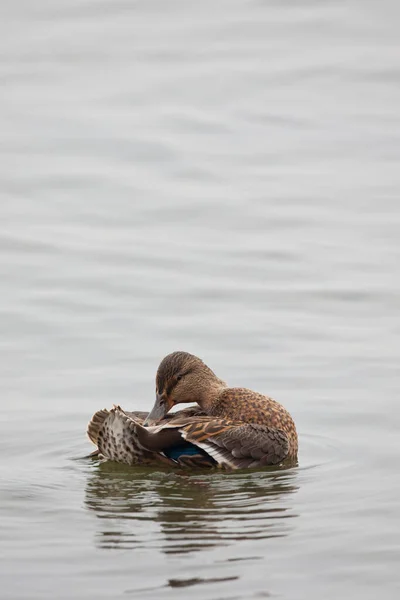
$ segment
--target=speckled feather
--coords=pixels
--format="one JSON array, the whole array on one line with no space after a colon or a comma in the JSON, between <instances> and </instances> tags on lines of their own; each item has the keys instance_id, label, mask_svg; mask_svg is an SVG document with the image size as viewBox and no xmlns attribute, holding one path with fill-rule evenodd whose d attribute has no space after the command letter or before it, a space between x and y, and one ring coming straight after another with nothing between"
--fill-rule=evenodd
<instances>
[{"instance_id":1,"label":"speckled feather","mask_svg":"<svg viewBox=\"0 0 400 600\"><path fill-rule=\"evenodd\" d=\"M126 413L119 407L115 407L109 411L98 411L93 417L88 427L88 434L92 442L96 444L101 454L107 459L130 465L153 465L176 466L188 468L210 468L213 464L204 456L204 452L215 461L215 465L221 468L236 469L262 466L276 464L284 460L288 453L288 444L286 436L280 432L263 425L235 422L220 418L211 418L203 414L197 409L186 409L177 415L165 420L163 424L145 429L136 417L138 413ZM179 432L182 441L189 442L203 451L197 455L182 453L177 460L172 460L162 452L155 452L146 447L142 436L151 434L156 438L162 431L173 429ZM140 414L140 421L143 422L143 418Z\"/></svg>"},{"instance_id":2,"label":"speckled feather","mask_svg":"<svg viewBox=\"0 0 400 600\"><path fill-rule=\"evenodd\" d=\"M184 450L177 460L173 460L161 452L157 452L150 450L141 444L139 432L144 429L142 425L147 416L145 412L125 412L119 406L115 406L110 410L104 409L96 412L93 416L88 425L87 433L90 440L96 445L101 456L109 460L133 466L140 465L199 468L209 468L213 465L210 460L205 460L204 452L185 455ZM191 419L204 414L197 406L182 410L175 414L167 415L163 422L164 426L173 427L174 421L187 423ZM147 430L158 432L163 428L162 424Z\"/></svg>"},{"instance_id":3,"label":"speckled feather","mask_svg":"<svg viewBox=\"0 0 400 600\"><path fill-rule=\"evenodd\" d=\"M125 413L119 406L109 411L100 411L94 415L88 430L89 436L106 458L129 464L177 464L188 467L211 465L232 469L276 465L288 459L291 465L296 463L298 447L298 439L294 422L288 411L272 398L245 388L230 388L199 358L186 352L177 351L170 354L161 361L156 378L156 402L147 420L153 427L143 427L144 413ZM173 405L196 401L199 405L171 415L166 415Z\"/></svg>"},{"instance_id":4,"label":"speckled feather","mask_svg":"<svg viewBox=\"0 0 400 600\"><path fill-rule=\"evenodd\" d=\"M298 446L298 439L295 424L289 412L279 403L270 397L245 388L231 388L212 371L200 358L183 351L177 351L168 355L161 361L156 378L158 397L162 399L168 410L171 405L193 401L197 402L207 415L211 418L216 417L246 424L264 425L268 430L279 432L279 442L282 446L277 455L281 456L286 455L292 459L297 458ZM248 430L246 435L251 436L253 431Z\"/></svg>"},{"instance_id":5,"label":"speckled feather","mask_svg":"<svg viewBox=\"0 0 400 600\"><path fill-rule=\"evenodd\" d=\"M271 431L279 432L278 436L280 440L286 439L280 454L286 449L286 454L293 458L297 455L298 447L298 438L294 422L290 414L280 403L269 397L245 388L224 388L216 397L208 413L213 416L222 417L250 424L262 425L266 427Z\"/></svg>"}]
</instances>

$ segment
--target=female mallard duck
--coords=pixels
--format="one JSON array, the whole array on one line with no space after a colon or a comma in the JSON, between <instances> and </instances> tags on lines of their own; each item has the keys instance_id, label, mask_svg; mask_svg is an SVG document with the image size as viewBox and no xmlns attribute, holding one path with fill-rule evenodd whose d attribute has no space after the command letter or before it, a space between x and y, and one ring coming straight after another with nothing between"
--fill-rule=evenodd
<instances>
[{"instance_id":1,"label":"female mallard duck","mask_svg":"<svg viewBox=\"0 0 400 600\"><path fill-rule=\"evenodd\" d=\"M297 459L298 441L295 425L288 411L274 399L244 388L230 388L208 367L197 357L185 352L174 352L163 359L158 369L156 379L156 401L152 410L146 419L145 413L128 413L116 406L110 411L98 411L88 425L88 436L105 458L132 465L137 464L158 464L193 467L219 467L234 469L273 465L283 462L293 464ZM171 415L167 414L174 405L197 402L198 406Z\"/></svg>"}]
</instances>

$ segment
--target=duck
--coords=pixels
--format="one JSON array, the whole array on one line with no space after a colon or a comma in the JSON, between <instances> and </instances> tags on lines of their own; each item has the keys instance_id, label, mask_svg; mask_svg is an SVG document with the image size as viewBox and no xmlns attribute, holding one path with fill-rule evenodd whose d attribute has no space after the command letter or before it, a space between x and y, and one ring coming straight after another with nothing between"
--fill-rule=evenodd
<instances>
[{"instance_id":1,"label":"duck","mask_svg":"<svg viewBox=\"0 0 400 600\"><path fill-rule=\"evenodd\" d=\"M230 387L221 379L198 357L187 352L175 351L163 358L156 373L156 398L153 408L149 413L124 411L119 405L114 405L111 410L104 409L96 412L89 423L87 431L89 439L97 446L96 453L105 459L133 466L138 465L177 467L193 469L216 468L232 470L273 466L291 466L297 464L298 437L294 421L289 412L273 398L246 388ZM169 412L178 405L187 403L196 404L173 413Z\"/></svg>"}]
</instances>

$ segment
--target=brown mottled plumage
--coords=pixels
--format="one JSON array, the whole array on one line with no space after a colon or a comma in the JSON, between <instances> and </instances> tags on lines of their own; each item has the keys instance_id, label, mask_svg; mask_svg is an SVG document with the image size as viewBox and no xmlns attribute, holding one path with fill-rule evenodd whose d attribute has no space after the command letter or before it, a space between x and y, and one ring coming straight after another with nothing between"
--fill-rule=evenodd
<instances>
[{"instance_id":1,"label":"brown mottled plumage","mask_svg":"<svg viewBox=\"0 0 400 600\"><path fill-rule=\"evenodd\" d=\"M115 406L110 410L104 409L96 412L89 423L87 433L90 440L97 446L99 455L110 460L130 465L169 466L189 466L198 468L214 466L214 461L209 459L202 450L188 453L183 446L176 459L169 458L164 451L171 447L179 445L183 440L179 431L175 426L184 426L187 422L191 423L204 414L198 407L187 408L173 415L169 415L156 427L143 428L143 422L149 413L135 412L124 412L120 406ZM165 433L160 432L164 427L168 428ZM97 456L93 452L91 456Z\"/></svg>"},{"instance_id":2,"label":"brown mottled plumage","mask_svg":"<svg viewBox=\"0 0 400 600\"><path fill-rule=\"evenodd\" d=\"M163 359L158 369L156 378L157 400L147 421L161 418L175 405L180 403L197 402L204 412L211 417L218 417L249 424L262 425L281 432L286 436L289 446L287 454L293 458L297 456L298 446L298 440L294 421L286 409L276 401L269 397L245 388L229 388L226 383L217 377L214 372L197 357L185 352L174 352Z\"/></svg>"},{"instance_id":3,"label":"brown mottled plumage","mask_svg":"<svg viewBox=\"0 0 400 600\"><path fill-rule=\"evenodd\" d=\"M187 466L192 468L216 466L233 469L255 467L283 463L296 464L298 443L295 425L288 411L272 398L244 388L230 388L206 365L196 356L183 352L174 352L163 359L158 369L156 379L156 402L149 416L143 421L143 414L125 413L119 406L109 411L100 411L94 415L88 429L89 436L105 457L129 464L157 464ZM187 409L168 416L168 411L178 403L197 402L198 407Z\"/></svg>"}]
</instances>

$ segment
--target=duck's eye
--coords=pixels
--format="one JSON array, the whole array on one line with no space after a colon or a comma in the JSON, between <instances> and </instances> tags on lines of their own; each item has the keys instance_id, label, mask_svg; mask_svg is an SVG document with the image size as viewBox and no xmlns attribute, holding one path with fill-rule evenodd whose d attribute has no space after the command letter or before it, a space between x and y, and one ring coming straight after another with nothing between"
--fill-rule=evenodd
<instances>
[{"instance_id":1,"label":"duck's eye","mask_svg":"<svg viewBox=\"0 0 400 600\"><path fill-rule=\"evenodd\" d=\"M176 380L179 381L181 380L183 376L182 374L178 374L176 377Z\"/></svg>"}]
</instances>

